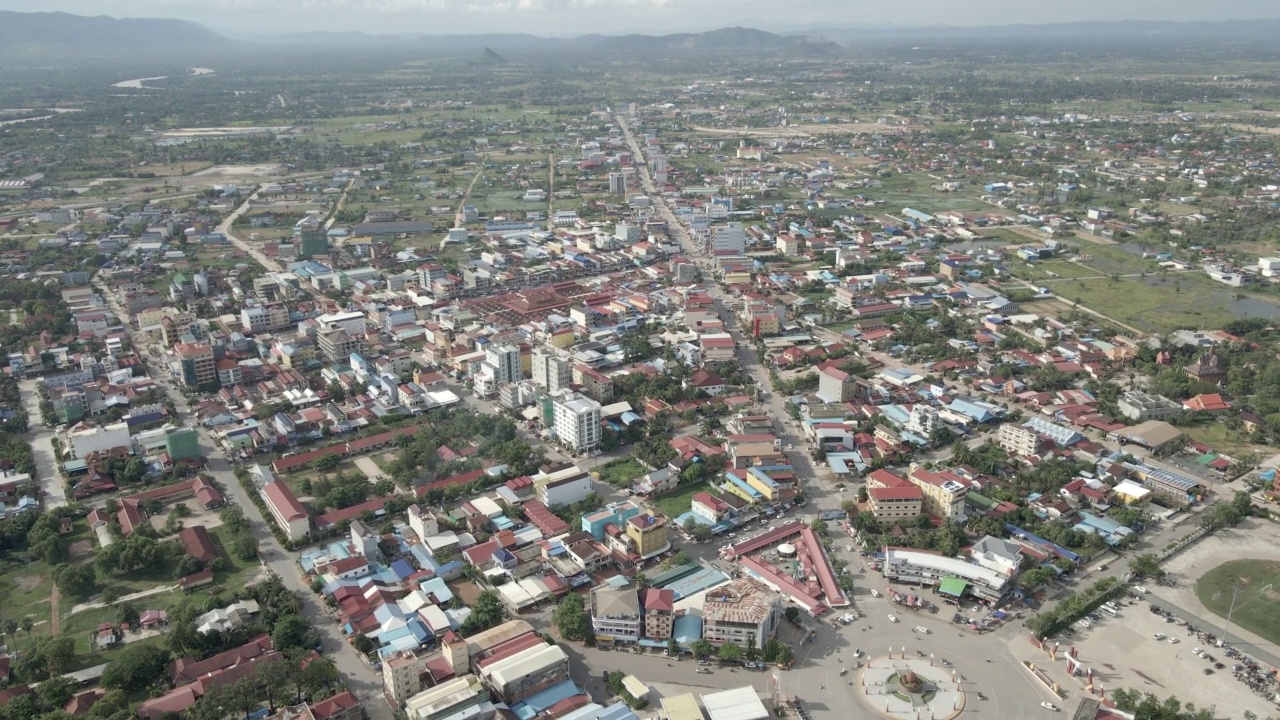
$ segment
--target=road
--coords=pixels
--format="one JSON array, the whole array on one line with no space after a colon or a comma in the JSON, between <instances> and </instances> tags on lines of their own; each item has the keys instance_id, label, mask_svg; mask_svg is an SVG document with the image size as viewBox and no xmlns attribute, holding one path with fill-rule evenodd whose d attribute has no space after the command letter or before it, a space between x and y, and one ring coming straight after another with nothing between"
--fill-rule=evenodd
<instances>
[{"instance_id":1,"label":"road","mask_svg":"<svg viewBox=\"0 0 1280 720\"><path fill-rule=\"evenodd\" d=\"M32 451L42 495L41 499L46 509L67 506L66 485L58 469L58 462L52 446L52 440L55 434L54 429L45 427L41 418L37 382L34 378L19 381L19 390L31 430L28 436Z\"/></svg>"},{"instance_id":2,"label":"road","mask_svg":"<svg viewBox=\"0 0 1280 720\"><path fill-rule=\"evenodd\" d=\"M297 565L276 540L256 505L234 475L233 467L204 427L192 416L185 397L170 381L165 368L154 368L152 376L173 402L178 414L177 420L198 428L201 451L206 460L204 473L214 479L224 491L229 501L242 509L250 524L252 536L258 541L263 566L280 577L287 588L300 598L305 616L321 635L323 648L332 654L336 666L349 688L357 697L371 720L394 720L395 715L384 697L381 674L373 669L356 650L347 643L334 619L303 580ZM99 287L110 309L129 328L128 317L105 285ZM140 334L130 328L129 333L134 348L145 348L146 344Z\"/></svg>"},{"instance_id":3,"label":"road","mask_svg":"<svg viewBox=\"0 0 1280 720\"><path fill-rule=\"evenodd\" d=\"M487 159L487 155L482 157L478 167L473 177L466 190L463 194L455 214L455 222L454 227L462 228L465 224L464 219L464 210L471 196L472 191L475 185L483 173Z\"/></svg>"}]
</instances>

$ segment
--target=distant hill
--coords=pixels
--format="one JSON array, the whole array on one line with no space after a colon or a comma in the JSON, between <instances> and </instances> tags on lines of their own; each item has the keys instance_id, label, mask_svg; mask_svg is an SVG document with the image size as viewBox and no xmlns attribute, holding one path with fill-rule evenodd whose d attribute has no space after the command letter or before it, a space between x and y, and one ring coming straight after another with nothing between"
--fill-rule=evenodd
<instances>
[{"instance_id":1,"label":"distant hill","mask_svg":"<svg viewBox=\"0 0 1280 720\"><path fill-rule=\"evenodd\" d=\"M163 19L120 19L103 16L88 17L59 12L47 13L27 13L0 11L0 56L10 60L19 59L26 55L55 53L60 56L103 57L188 52L195 48L232 42L201 25L183 20Z\"/></svg>"},{"instance_id":2,"label":"distant hill","mask_svg":"<svg viewBox=\"0 0 1280 720\"><path fill-rule=\"evenodd\" d=\"M700 33L688 33L658 36L644 35L629 35L618 37L600 38L599 45L618 51L645 52L703 52L789 50L807 54L828 51L838 51L840 47L828 39L806 35L780 35L764 31L739 27L732 27Z\"/></svg>"},{"instance_id":3,"label":"distant hill","mask_svg":"<svg viewBox=\"0 0 1280 720\"><path fill-rule=\"evenodd\" d=\"M1217 42L1260 41L1275 45L1280 39L1280 20L1265 19L1261 20L1230 20L1207 22L1148 21L1144 20L1086 21L1062 23L964 27L946 26L918 27L889 27L813 28L800 31L801 35L816 36L845 45L872 44L886 42L938 41L962 44L973 42L998 42L1004 44L1037 43L1048 40L1090 43L1124 43L1139 44L1176 41Z\"/></svg>"},{"instance_id":4,"label":"distant hill","mask_svg":"<svg viewBox=\"0 0 1280 720\"><path fill-rule=\"evenodd\" d=\"M483 65L506 65L507 61L504 57L500 55L491 48L487 46L484 48L479 62Z\"/></svg>"}]
</instances>

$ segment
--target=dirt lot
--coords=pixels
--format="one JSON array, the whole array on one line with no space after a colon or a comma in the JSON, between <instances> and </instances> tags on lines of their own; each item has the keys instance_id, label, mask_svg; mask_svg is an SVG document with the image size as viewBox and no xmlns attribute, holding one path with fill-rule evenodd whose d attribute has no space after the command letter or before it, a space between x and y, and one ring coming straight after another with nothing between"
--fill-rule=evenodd
<instances>
[{"instance_id":1,"label":"dirt lot","mask_svg":"<svg viewBox=\"0 0 1280 720\"><path fill-rule=\"evenodd\" d=\"M184 527L191 527L202 525L210 530L221 525L219 510L205 510L196 502L190 499L183 502L190 511L189 515L181 519ZM166 507L164 511L148 519L154 529L161 532L172 507Z\"/></svg>"},{"instance_id":2,"label":"dirt lot","mask_svg":"<svg viewBox=\"0 0 1280 720\"><path fill-rule=\"evenodd\" d=\"M1120 617L1105 616L1090 629L1075 628L1074 642L1084 667L1093 669L1096 683L1106 689L1129 688L1161 697L1176 696L1185 703L1193 703L1198 707L1216 706L1216 716L1238 718L1246 711L1268 718L1275 710L1274 706L1250 691L1231 677L1230 667L1216 672L1210 679L1200 673L1211 664L1193 655L1195 641L1185 630L1148 611L1147 602L1139 602L1121 608ZM1177 644L1154 640L1154 633L1161 633L1179 639Z\"/></svg>"}]
</instances>

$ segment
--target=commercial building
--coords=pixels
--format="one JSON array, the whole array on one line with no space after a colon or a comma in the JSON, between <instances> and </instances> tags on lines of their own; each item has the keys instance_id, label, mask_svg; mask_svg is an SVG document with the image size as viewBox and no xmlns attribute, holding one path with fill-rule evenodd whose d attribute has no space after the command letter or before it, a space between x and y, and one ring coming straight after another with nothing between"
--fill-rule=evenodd
<instances>
[{"instance_id":1,"label":"commercial building","mask_svg":"<svg viewBox=\"0 0 1280 720\"><path fill-rule=\"evenodd\" d=\"M569 678L569 664L567 654L559 646L540 643L503 657L501 653L495 653L494 657L501 657L495 661L491 658L476 660L480 677L490 689L494 697L509 705L516 703Z\"/></svg>"},{"instance_id":2,"label":"commercial building","mask_svg":"<svg viewBox=\"0 0 1280 720\"><path fill-rule=\"evenodd\" d=\"M819 376L819 386L817 394L824 401L830 403L844 403L854 399L856 390L856 379L849 374L831 365L822 366Z\"/></svg>"},{"instance_id":3,"label":"commercial building","mask_svg":"<svg viewBox=\"0 0 1280 720\"><path fill-rule=\"evenodd\" d=\"M905 519L911 519L921 514L923 506L923 493L920 488L913 485L901 487L877 487L868 489L869 509L880 523L897 523Z\"/></svg>"},{"instance_id":4,"label":"commercial building","mask_svg":"<svg viewBox=\"0 0 1280 720\"><path fill-rule=\"evenodd\" d=\"M674 591L670 589L662 589L650 587L643 589L640 593L640 603L643 610L644 626L644 637L655 640L668 640L673 636L674 624Z\"/></svg>"},{"instance_id":5,"label":"commercial building","mask_svg":"<svg viewBox=\"0 0 1280 720\"><path fill-rule=\"evenodd\" d=\"M201 343L179 343L174 348L178 359L180 371L180 379L186 387L194 388L215 383L217 378L214 350L208 345Z\"/></svg>"},{"instance_id":6,"label":"commercial building","mask_svg":"<svg viewBox=\"0 0 1280 720\"><path fill-rule=\"evenodd\" d=\"M940 587L938 592L958 598L967 592L985 600L997 600L1008 590L1016 574L1008 574L959 559L946 557L934 552L887 546L884 550L883 576L890 581Z\"/></svg>"},{"instance_id":7,"label":"commercial building","mask_svg":"<svg viewBox=\"0 0 1280 720\"><path fill-rule=\"evenodd\" d=\"M964 508L964 501L968 488L962 478L950 471L934 472L926 470L922 467L913 467L908 478L922 491L924 512L937 517L961 522L965 519Z\"/></svg>"},{"instance_id":8,"label":"commercial building","mask_svg":"<svg viewBox=\"0 0 1280 720\"><path fill-rule=\"evenodd\" d=\"M741 255L745 252L746 238L746 233L741 223L731 222L723 225L718 225L711 228L709 247L712 254L727 255Z\"/></svg>"},{"instance_id":9,"label":"commercial building","mask_svg":"<svg viewBox=\"0 0 1280 720\"><path fill-rule=\"evenodd\" d=\"M554 416L553 430L556 438L562 443L577 452L589 452L599 445L601 433L601 406L599 402L570 392L565 392L551 399Z\"/></svg>"},{"instance_id":10,"label":"commercial building","mask_svg":"<svg viewBox=\"0 0 1280 720\"><path fill-rule=\"evenodd\" d=\"M631 541L637 554L646 559L660 554L671 548L668 536L668 523L666 518L655 514L651 509L647 514L637 515L628 519L625 528L627 536Z\"/></svg>"},{"instance_id":11,"label":"commercial building","mask_svg":"<svg viewBox=\"0 0 1280 720\"><path fill-rule=\"evenodd\" d=\"M301 259L307 259L328 254L328 244L327 229L321 224L313 222L304 225L300 228L297 244L296 256Z\"/></svg>"},{"instance_id":12,"label":"commercial building","mask_svg":"<svg viewBox=\"0 0 1280 720\"><path fill-rule=\"evenodd\" d=\"M489 692L476 675L469 673L458 677L450 679L411 697L405 702L405 714L409 720L440 720L479 706L489 701Z\"/></svg>"},{"instance_id":13,"label":"commercial building","mask_svg":"<svg viewBox=\"0 0 1280 720\"><path fill-rule=\"evenodd\" d=\"M782 616L780 596L762 583L748 578L742 578L711 590L705 596L703 607L703 639L716 644L733 643L745 649L751 641L756 648L762 648L767 640L775 636Z\"/></svg>"},{"instance_id":14,"label":"commercial building","mask_svg":"<svg viewBox=\"0 0 1280 720\"><path fill-rule=\"evenodd\" d=\"M592 491L590 474L575 466L571 466L548 474L540 473L533 478L539 501L548 508L552 508L575 504L585 499Z\"/></svg>"},{"instance_id":15,"label":"commercial building","mask_svg":"<svg viewBox=\"0 0 1280 720\"><path fill-rule=\"evenodd\" d=\"M354 353L363 353L365 345L364 341L359 337L351 335L348 331L336 326L330 326L318 333L316 340L318 349L327 361L332 364L338 364L346 361Z\"/></svg>"},{"instance_id":16,"label":"commercial building","mask_svg":"<svg viewBox=\"0 0 1280 720\"><path fill-rule=\"evenodd\" d=\"M636 588L630 586L619 588L602 585L591 590L590 608L593 630L598 639L634 642L640 638L642 628L640 603Z\"/></svg>"},{"instance_id":17,"label":"commercial building","mask_svg":"<svg viewBox=\"0 0 1280 720\"><path fill-rule=\"evenodd\" d=\"M572 381L572 365L570 360L551 348L539 347L532 352L532 381L537 385L546 389L550 393L555 393L568 388Z\"/></svg>"},{"instance_id":18,"label":"commercial building","mask_svg":"<svg viewBox=\"0 0 1280 720\"><path fill-rule=\"evenodd\" d=\"M625 195L627 187L626 176L623 172L610 172L608 176L609 188L609 193L615 195Z\"/></svg>"},{"instance_id":19,"label":"commercial building","mask_svg":"<svg viewBox=\"0 0 1280 720\"><path fill-rule=\"evenodd\" d=\"M631 518L640 514L641 508L637 503L631 500L612 503L601 509L591 513L583 515L581 519L582 530L589 533L598 541L603 541L606 534L606 528L610 525L620 528Z\"/></svg>"},{"instance_id":20,"label":"commercial building","mask_svg":"<svg viewBox=\"0 0 1280 720\"><path fill-rule=\"evenodd\" d=\"M499 384L517 382L522 379L519 348L511 345L490 345L485 350L485 365L491 366L495 382Z\"/></svg>"},{"instance_id":21,"label":"commercial building","mask_svg":"<svg viewBox=\"0 0 1280 720\"><path fill-rule=\"evenodd\" d=\"M997 441L1000 447L1011 455L1025 457L1034 455L1038 453L1042 440L1041 436L1036 432L1028 428L1022 427L1012 423L1006 423L1000 427L997 437Z\"/></svg>"}]
</instances>

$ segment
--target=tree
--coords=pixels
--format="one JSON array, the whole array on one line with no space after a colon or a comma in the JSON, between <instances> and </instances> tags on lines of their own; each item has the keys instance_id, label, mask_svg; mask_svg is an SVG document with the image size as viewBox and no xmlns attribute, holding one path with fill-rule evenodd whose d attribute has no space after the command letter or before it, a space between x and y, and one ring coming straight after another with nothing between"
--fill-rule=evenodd
<instances>
[{"instance_id":1,"label":"tree","mask_svg":"<svg viewBox=\"0 0 1280 720\"><path fill-rule=\"evenodd\" d=\"M676 567L689 564L691 561L690 556L684 550L680 550L671 558L670 563L673 567Z\"/></svg>"},{"instance_id":2,"label":"tree","mask_svg":"<svg viewBox=\"0 0 1280 720\"><path fill-rule=\"evenodd\" d=\"M219 514L223 526L227 528L229 532L235 535L239 535L249 532L250 525L241 508L233 505L228 505L221 510Z\"/></svg>"},{"instance_id":3,"label":"tree","mask_svg":"<svg viewBox=\"0 0 1280 720\"><path fill-rule=\"evenodd\" d=\"M199 572L204 569L203 564L198 558L188 555L184 555L179 558L174 566L173 577L179 579Z\"/></svg>"},{"instance_id":4,"label":"tree","mask_svg":"<svg viewBox=\"0 0 1280 720\"><path fill-rule=\"evenodd\" d=\"M12 641L16 640L16 634L20 627L18 622L12 618L4 620L4 633L8 635Z\"/></svg>"},{"instance_id":5,"label":"tree","mask_svg":"<svg viewBox=\"0 0 1280 720\"><path fill-rule=\"evenodd\" d=\"M37 694L40 705L48 712L56 712L65 706L79 687L79 683L71 678L56 676L43 681L38 685Z\"/></svg>"},{"instance_id":6,"label":"tree","mask_svg":"<svg viewBox=\"0 0 1280 720\"><path fill-rule=\"evenodd\" d=\"M747 638L746 659L753 662L758 658L758 649L756 646L756 640L754 635L749 635Z\"/></svg>"},{"instance_id":7,"label":"tree","mask_svg":"<svg viewBox=\"0 0 1280 720\"><path fill-rule=\"evenodd\" d=\"M239 559L243 561L250 561L257 558L259 553L258 541L250 535L246 534L240 534L232 542L232 553Z\"/></svg>"},{"instance_id":8,"label":"tree","mask_svg":"<svg viewBox=\"0 0 1280 720\"><path fill-rule=\"evenodd\" d=\"M271 633L271 639L275 648L282 651L291 648L313 648L319 644L319 634L306 619L298 615L287 615L277 621Z\"/></svg>"},{"instance_id":9,"label":"tree","mask_svg":"<svg viewBox=\"0 0 1280 720\"><path fill-rule=\"evenodd\" d=\"M34 629L35 623L34 619L29 616L25 616L21 621L22 630L28 635L28 639L31 640L31 631Z\"/></svg>"},{"instance_id":10,"label":"tree","mask_svg":"<svg viewBox=\"0 0 1280 720\"><path fill-rule=\"evenodd\" d=\"M505 611L498 593L490 589L479 594L472 606L472 612L461 625L460 629L465 636L498 625L505 617Z\"/></svg>"},{"instance_id":11,"label":"tree","mask_svg":"<svg viewBox=\"0 0 1280 720\"><path fill-rule=\"evenodd\" d=\"M321 472L325 472L336 468L342 461L338 455L326 455L315 460L311 463L312 469Z\"/></svg>"},{"instance_id":12,"label":"tree","mask_svg":"<svg viewBox=\"0 0 1280 720\"><path fill-rule=\"evenodd\" d=\"M126 646L118 652L104 670L101 681L104 687L123 690L127 693L137 693L147 688L158 679L165 676L165 671L170 659L169 654L160 648L148 644L135 643Z\"/></svg>"},{"instance_id":13,"label":"tree","mask_svg":"<svg viewBox=\"0 0 1280 720\"><path fill-rule=\"evenodd\" d=\"M680 651L678 641L673 637L668 639L667 648L667 653L669 657L674 657L678 656Z\"/></svg>"},{"instance_id":14,"label":"tree","mask_svg":"<svg viewBox=\"0 0 1280 720\"><path fill-rule=\"evenodd\" d=\"M1146 577L1150 577L1158 579L1164 576L1165 572L1160 566L1159 562L1154 554L1149 553L1135 556L1130 563L1130 570L1135 573Z\"/></svg>"},{"instance_id":15,"label":"tree","mask_svg":"<svg viewBox=\"0 0 1280 720\"><path fill-rule=\"evenodd\" d=\"M118 606L116 619L118 623L127 624L131 627L136 628L139 622L139 613L135 606L127 602Z\"/></svg>"},{"instance_id":16,"label":"tree","mask_svg":"<svg viewBox=\"0 0 1280 720\"><path fill-rule=\"evenodd\" d=\"M638 572L634 578L634 583L638 589L648 588L649 584L649 581L646 575L642 572Z\"/></svg>"},{"instance_id":17,"label":"tree","mask_svg":"<svg viewBox=\"0 0 1280 720\"><path fill-rule=\"evenodd\" d=\"M346 389L341 383L335 380L328 384L326 389L330 398L334 402L342 402L346 397Z\"/></svg>"},{"instance_id":18,"label":"tree","mask_svg":"<svg viewBox=\"0 0 1280 720\"><path fill-rule=\"evenodd\" d=\"M794 606L790 606L785 609L784 614L788 621L794 624L799 624L800 610Z\"/></svg>"},{"instance_id":19,"label":"tree","mask_svg":"<svg viewBox=\"0 0 1280 720\"><path fill-rule=\"evenodd\" d=\"M699 638L691 643L691 650L695 657L699 659L705 659L715 652L715 646L707 640Z\"/></svg>"},{"instance_id":20,"label":"tree","mask_svg":"<svg viewBox=\"0 0 1280 720\"><path fill-rule=\"evenodd\" d=\"M55 567L52 572L52 577L60 592L70 597L81 599L86 598L93 594L96 587L96 577L93 566L88 564L68 565L64 563Z\"/></svg>"},{"instance_id":21,"label":"tree","mask_svg":"<svg viewBox=\"0 0 1280 720\"><path fill-rule=\"evenodd\" d=\"M726 642L719 646L717 653L718 659L725 662L735 662L739 660L742 654L741 649L734 643Z\"/></svg>"},{"instance_id":22,"label":"tree","mask_svg":"<svg viewBox=\"0 0 1280 720\"><path fill-rule=\"evenodd\" d=\"M570 593L563 598L553 613L552 619L564 640L584 640L587 634L592 632L589 618L586 612L584 598L579 593Z\"/></svg>"}]
</instances>

